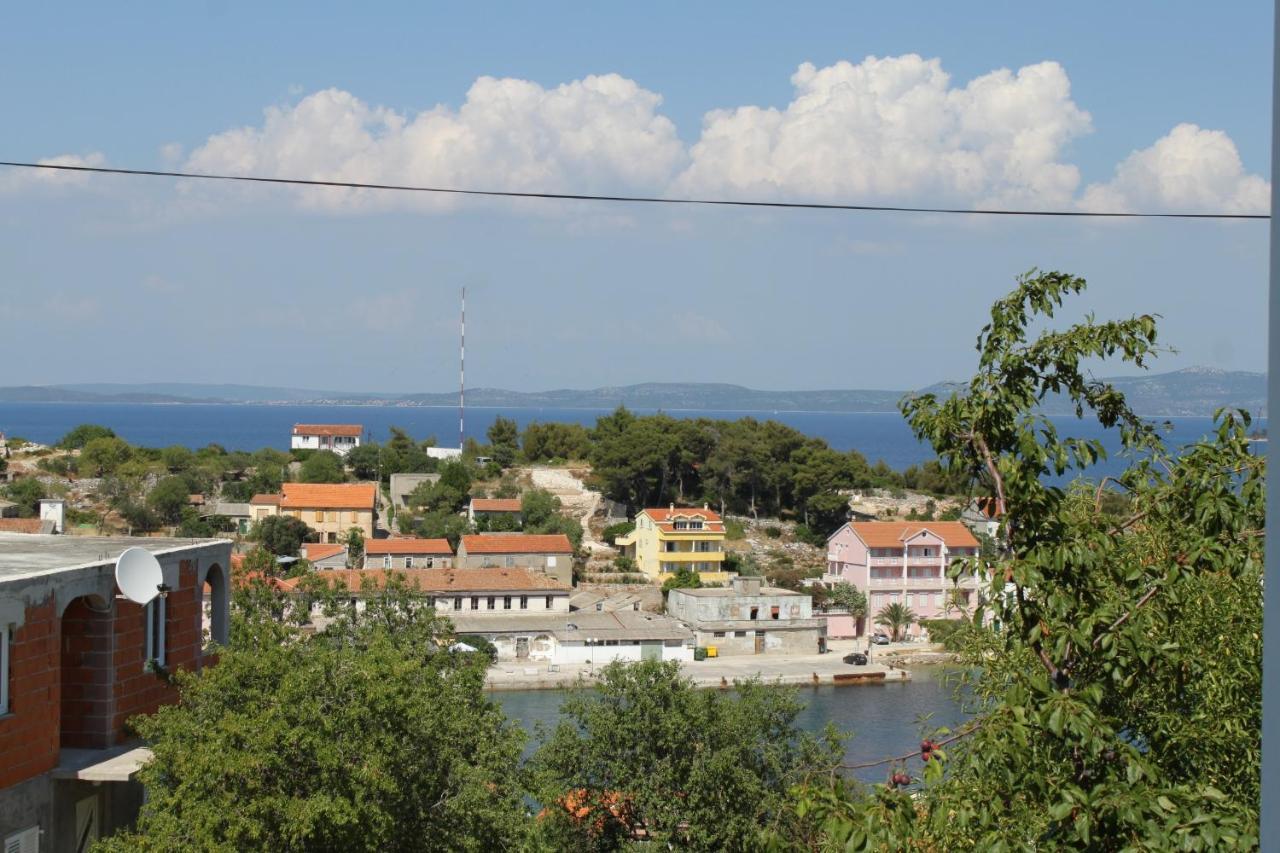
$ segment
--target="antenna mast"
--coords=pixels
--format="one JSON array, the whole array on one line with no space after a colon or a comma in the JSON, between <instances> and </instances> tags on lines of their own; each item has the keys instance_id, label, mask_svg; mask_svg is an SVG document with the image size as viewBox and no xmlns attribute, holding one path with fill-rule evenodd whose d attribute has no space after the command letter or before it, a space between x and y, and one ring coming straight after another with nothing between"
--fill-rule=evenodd
<instances>
[{"instance_id":1,"label":"antenna mast","mask_svg":"<svg viewBox=\"0 0 1280 853\"><path fill-rule=\"evenodd\" d=\"M465 408L465 318L466 290L464 285L461 290L461 314L460 337L460 380L459 403L459 451L463 449L465 438L464 420Z\"/></svg>"}]
</instances>

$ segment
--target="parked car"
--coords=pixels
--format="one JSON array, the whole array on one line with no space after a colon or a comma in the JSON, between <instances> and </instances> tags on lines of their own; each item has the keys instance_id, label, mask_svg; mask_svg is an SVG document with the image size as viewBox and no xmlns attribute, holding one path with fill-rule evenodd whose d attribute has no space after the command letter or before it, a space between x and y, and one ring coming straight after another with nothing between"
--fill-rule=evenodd
<instances>
[{"instance_id":1,"label":"parked car","mask_svg":"<svg viewBox=\"0 0 1280 853\"><path fill-rule=\"evenodd\" d=\"M867 665L868 661L866 654L859 652L853 652L843 657L843 662L847 664L862 666Z\"/></svg>"},{"instance_id":2,"label":"parked car","mask_svg":"<svg viewBox=\"0 0 1280 853\"><path fill-rule=\"evenodd\" d=\"M885 645L890 644L891 640L886 634L878 633L871 638L871 643L878 645Z\"/></svg>"}]
</instances>

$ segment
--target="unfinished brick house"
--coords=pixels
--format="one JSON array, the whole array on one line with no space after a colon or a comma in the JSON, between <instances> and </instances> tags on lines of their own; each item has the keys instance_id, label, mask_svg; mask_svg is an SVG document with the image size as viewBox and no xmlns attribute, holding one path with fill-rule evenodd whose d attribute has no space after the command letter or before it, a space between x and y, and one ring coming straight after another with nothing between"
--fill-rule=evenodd
<instances>
[{"instance_id":1,"label":"unfinished brick house","mask_svg":"<svg viewBox=\"0 0 1280 853\"><path fill-rule=\"evenodd\" d=\"M231 542L220 540L129 539L0 534L0 850L34 851L87 849L87 842L134 822L144 797L134 776L150 754L129 736L126 724L133 715L153 712L178 696L164 674L180 669L196 671L213 660L205 653L209 641L226 641ZM168 593L144 606L119 597L114 578L114 562L121 552L131 546L146 548L160 561Z\"/></svg>"}]
</instances>

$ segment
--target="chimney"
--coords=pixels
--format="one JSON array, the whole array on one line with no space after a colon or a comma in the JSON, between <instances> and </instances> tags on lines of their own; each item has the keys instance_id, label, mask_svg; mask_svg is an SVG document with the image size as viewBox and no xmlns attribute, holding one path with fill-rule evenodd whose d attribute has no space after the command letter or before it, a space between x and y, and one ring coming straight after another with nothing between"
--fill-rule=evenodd
<instances>
[{"instance_id":1,"label":"chimney","mask_svg":"<svg viewBox=\"0 0 1280 853\"><path fill-rule=\"evenodd\" d=\"M65 499L40 499L40 520L53 520L54 527L53 532L61 535L64 531L65 507Z\"/></svg>"},{"instance_id":2,"label":"chimney","mask_svg":"<svg viewBox=\"0 0 1280 853\"><path fill-rule=\"evenodd\" d=\"M670 503L669 506L669 511L674 511L675 506L674 503Z\"/></svg>"}]
</instances>

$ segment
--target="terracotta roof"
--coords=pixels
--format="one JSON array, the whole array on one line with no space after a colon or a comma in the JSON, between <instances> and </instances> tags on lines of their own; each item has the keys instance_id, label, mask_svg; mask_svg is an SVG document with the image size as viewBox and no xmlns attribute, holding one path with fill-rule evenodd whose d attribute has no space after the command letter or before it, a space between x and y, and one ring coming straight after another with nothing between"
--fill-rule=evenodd
<instances>
[{"instance_id":1,"label":"terracotta roof","mask_svg":"<svg viewBox=\"0 0 1280 853\"><path fill-rule=\"evenodd\" d=\"M40 534L44 523L40 518L0 518L0 532L34 534Z\"/></svg>"},{"instance_id":2,"label":"terracotta roof","mask_svg":"<svg viewBox=\"0 0 1280 853\"><path fill-rule=\"evenodd\" d=\"M409 554L452 555L453 552L448 540L443 538L410 538L406 537L375 540L365 540L365 554Z\"/></svg>"},{"instance_id":3,"label":"terracotta roof","mask_svg":"<svg viewBox=\"0 0 1280 853\"><path fill-rule=\"evenodd\" d=\"M295 424L293 428L293 435L346 436L359 437L362 433L363 429L362 425L354 424Z\"/></svg>"},{"instance_id":4,"label":"terracotta roof","mask_svg":"<svg viewBox=\"0 0 1280 853\"><path fill-rule=\"evenodd\" d=\"M376 487L373 483L336 484L285 483L282 488L283 494L279 504L283 508L351 509L366 510L373 510L376 497Z\"/></svg>"},{"instance_id":5,"label":"terracotta roof","mask_svg":"<svg viewBox=\"0 0 1280 853\"><path fill-rule=\"evenodd\" d=\"M970 531L964 524L954 521L925 522L915 521L896 522L890 521L878 521L876 522L852 522L848 525L868 547L876 548L895 547L902 547L905 541L925 531L933 534L942 540L949 547L978 547L979 543Z\"/></svg>"},{"instance_id":6,"label":"terracotta roof","mask_svg":"<svg viewBox=\"0 0 1280 853\"><path fill-rule=\"evenodd\" d=\"M346 546L338 544L317 544L305 544L303 547L303 555L307 560L314 561L322 560L346 552Z\"/></svg>"},{"instance_id":7,"label":"terracotta roof","mask_svg":"<svg viewBox=\"0 0 1280 853\"><path fill-rule=\"evenodd\" d=\"M476 512L520 512L522 508L521 499L495 499L473 498L471 502L471 509Z\"/></svg>"},{"instance_id":8,"label":"terracotta roof","mask_svg":"<svg viewBox=\"0 0 1280 853\"><path fill-rule=\"evenodd\" d=\"M191 505L202 505L206 502L203 494L188 494L188 503Z\"/></svg>"},{"instance_id":9,"label":"terracotta roof","mask_svg":"<svg viewBox=\"0 0 1280 853\"><path fill-rule=\"evenodd\" d=\"M250 505L266 505L279 506L281 499L281 495L277 494L255 494L250 501Z\"/></svg>"},{"instance_id":10,"label":"terracotta roof","mask_svg":"<svg viewBox=\"0 0 1280 853\"><path fill-rule=\"evenodd\" d=\"M389 575L403 576L409 588L428 593L451 593L526 591L538 593L553 592L568 592L569 588L540 573L521 568L479 568L469 569L333 570L318 572L313 575L332 585L340 581L351 591L359 592L366 583L381 589ZM295 587L299 579L293 579Z\"/></svg>"},{"instance_id":11,"label":"terracotta roof","mask_svg":"<svg viewBox=\"0 0 1280 853\"><path fill-rule=\"evenodd\" d=\"M690 532L723 532L724 528L722 520L719 514L712 510L704 508L682 507L672 507L670 508L647 508L641 511L656 523L659 529L668 532L675 531L674 522L678 520L692 520L701 519L705 523L701 531Z\"/></svg>"},{"instance_id":12,"label":"terracotta roof","mask_svg":"<svg viewBox=\"0 0 1280 853\"><path fill-rule=\"evenodd\" d=\"M465 550L467 554L515 554L532 553L553 554L572 553L573 547L565 534L497 534L493 535L463 535L459 551Z\"/></svg>"}]
</instances>

